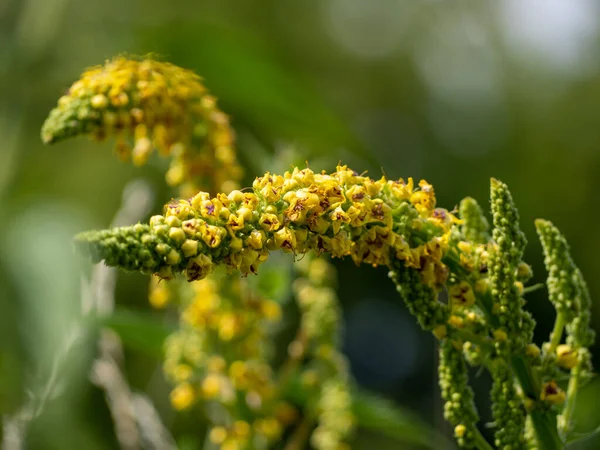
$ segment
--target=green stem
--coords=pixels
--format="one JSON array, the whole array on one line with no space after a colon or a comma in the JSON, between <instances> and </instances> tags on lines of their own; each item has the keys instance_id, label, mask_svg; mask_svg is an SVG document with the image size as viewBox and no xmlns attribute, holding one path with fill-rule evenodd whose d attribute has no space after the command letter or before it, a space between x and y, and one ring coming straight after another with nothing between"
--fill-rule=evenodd
<instances>
[{"instance_id":1,"label":"green stem","mask_svg":"<svg viewBox=\"0 0 600 450\"><path fill-rule=\"evenodd\" d=\"M539 409L535 409L530 412L530 415L540 448L546 450L559 450L563 449L563 442L558 433L556 417L552 412ZM509 362L525 396L535 400L539 400L541 388L539 379L536 373L532 371L530 366L524 358L520 356L513 356Z\"/></svg>"},{"instance_id":2,"label":"green stem","mask_svg":"<svg viewBox=\"0 0 600 450\"><path fill-rule=\"evenodd\" d=\"M551 333L550 342L550 346L548 351L549 355L555 353L557 347L560 343L565 325L566 324L564 315L560 311L557 315L555 322L554 327Z\"/></svg>"},{"instance_id":3,"label":"green stem","mask_svg":"<svg viewBox=\"0 0 600 450\"><path fill-rule=\"evenodd\" d=\"M576 401L577 394L579 386L579 381L581 370L580 366L578 365L571 370L571 375L567 390L567 400L559 421L561 434L564 439L571 428L571 421Z\"/></svg>"},{"instance_id":4,"label":"green stem","mask_svg":"<svg viewBox=\"0 0 600 450\"><path fill-rule=\"evenodd\" d=\"M479 450L494 450L492 446L488 443L481 433L478 428L474 427L473 431L475 448Z\"/></svg>"},{"instance_id":5,"label":"green stem","mask_svg":"<svg viewBox=\"0 0 600 450\"><path fill-rule=\"evenodd\" d=\"M523 293L524 294L528 294L536 291L545 287L545 284L543 283L537 283L537 284L529 286L524 288Z\"/></svg>"}]
</instances>

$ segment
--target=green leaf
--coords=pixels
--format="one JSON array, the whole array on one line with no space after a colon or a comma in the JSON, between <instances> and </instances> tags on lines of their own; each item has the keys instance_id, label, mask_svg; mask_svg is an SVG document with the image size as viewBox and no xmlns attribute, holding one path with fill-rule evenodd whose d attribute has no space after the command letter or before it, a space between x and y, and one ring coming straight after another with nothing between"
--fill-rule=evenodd
<instances>
[{"instance_id":1,"label":"green leaf","mask_svg":"<svg viewBox=\"0 0 600 450\"><path fill-rule=\"evenodd\" d=\"M411 412L385 399L356 388L353 393L353 410L360 427L380 434L398 441L419 445L424 448L431 449L448 449L455 448L455 445L429 425L417 417Z\"/></svg>"},{"instance_id":2,"label":"green leaf","mask_svg":"<svg viewBox=\"0 0 600 450\"><path fill-rule=\"evenodd\" d=\"M436 450L441 449L453 449L457 446L440 433L406 409L374 394L354 386L351 390L353 402L353 412L356 418L358 426L363 429L395 441L413 445L419 448ZM296 376L291 379L285 391L286 395L293 401L302 405L306 405L306 392L303 388L300 377Z\"/></svg>"},{"instance_id":3,"label":"green leaf","mask_svg":"<svg viewBox=\"0 0 600 450\"><path fill-rule=\"evenodd\" d=\"M600 448L600 427L595 430L580 437L568 443L565 448L568 450L595 450Z\"/></svg>"},{"instance_id":4,"label":"green leaf","mask_svg":"<svg viewBox=\"0 0 600 450\"><path fill-rule=\"evenodd\" d=\"M122 309L116 309L112 316L108 317L102 321L101 325L111 329L118 334L126 347L146 354L152 357L162 358L163 354L163 345L165 338L175 330L175 326L167 324L150 314L137 311L133 311Z\"/></svg>"}]
</instances>

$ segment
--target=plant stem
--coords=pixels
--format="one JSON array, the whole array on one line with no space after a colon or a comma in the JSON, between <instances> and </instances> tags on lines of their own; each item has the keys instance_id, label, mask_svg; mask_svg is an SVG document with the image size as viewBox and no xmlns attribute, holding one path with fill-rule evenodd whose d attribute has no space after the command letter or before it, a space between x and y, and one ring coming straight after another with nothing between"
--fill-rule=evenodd
<instances>
[{"instance_id":1,"label":"plant stem","mask_svg":"<svg viewBox=\"0 0 600 450\"><path fill-rule=\"evenodd\" d=\"M579 379L581 370L579 364L571 370L571 375L567 390L567 398L565 406L559 419L559 423L561 435L565 438L571 427L571 419L576 401L577 394L579 386Z\"/></svg>"},{"instance_id":2,"label":"plant stem","mask_svg":"<svg viewBox=\"0 0 600 450\"><path fill-rule=\"evenodd\" d=\"M537 284L529 286L524 288L523 293L524 294L528 294L532 292L534 292L545 287L545 284L543 283L537 283Z\"/></svg>"},{"instance_id":3,"label":"plant stem","mask_svg":"<svg viewBox=\"0 0 600 450\"><path fill-rule=\"evenodd\" d=\"M563 443L558 433L556 417L553 413L539 409L535 409L530 412L530 416L535 430L538 442L540 448L546 450L559 450L563 449ZM539 400L541 387L537 375L532 372L531 368L523 357L517 356L513 356L509 362L523 391L524 395L535 400Z\"/></svg>"},{"instance_id":4,"label":"plant stem","mask_svg":"<svg viewBox=\"0 0 600 450\"><path fill-rule=\"evenodd\" d=\"M554 327L551 333L550 342L550 346L547 353L551 354L555 353L556 349L560 342L562 338L563 331L565 326L565 320L564 315L560 312L558 312L555 322Z\"/></svg>"},{"instance_id":5,"label":"plant stem","mask_svg":"<svg viewBox=\"0 0 600 450\"><path fill-rule=\"evenodd\" d=\"M479 430L479 429L476 428L473 430L474 434L474 440L475 448L479 450L493 450L493 447L488 443Z\"/></svg>"}]
</instances>

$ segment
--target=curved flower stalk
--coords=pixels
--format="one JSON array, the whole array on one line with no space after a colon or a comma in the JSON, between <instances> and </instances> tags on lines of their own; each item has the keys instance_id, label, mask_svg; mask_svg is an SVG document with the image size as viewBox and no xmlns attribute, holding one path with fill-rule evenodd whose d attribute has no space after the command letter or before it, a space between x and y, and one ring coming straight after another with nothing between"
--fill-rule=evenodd
<instances>
[{"instance_id":1,"label":"curved flower stalk","mask_svg":"<svg viewBox=\"0 0 600 450\"><path fill-rule=\"evenodd\" d=\"M116 57L103 65L90 68L68 90L51 112L42 129L42 138L45 143L55 143L71 137L89 135L99 141L110 135L116 137L116 152L122 159L131 159L135 165L144 165L155 148L160 155L171 157L171 165L166 175L167 182L173 186L177 186L182 196L189 196L206 187L213 192L234 190L242 172L233 149L234 135L227 116L217 108L215 98L210 95L197 74L169 63L148 59L128 59L124 57Z\"/></svg>"},{"instance_id":2,"label":"curved flower stalk","mask_svg":"<svg viewBox=\"0 0 600 450\"><path fill-rule=\"evenodd\" d=\"M313 250L330 253L334 257L350 256L357 264L388 265L393 261L400 261L419 271L423 284L435 288L443 287L449 272L441 258L445 255L453 216L445 210L435 208L435 198L432 186L423 181L416 190L412 181L393 181L382 178L376 181L361 175L341 165L336 172L329 174L296 169L281 176L268 174L255 180L252 192L232 191L229 195L219 194L213 198L202 192L191 198L166 205L164 216L153 216L149 224L83 233L76 238L77 244L97 262L104 260L106 264L124 269L156 273L163 278L172 278L174 274L184 272L190 281L204 278L220 264L232 271L238 270L244 275L255 273L273 249L300 254Z\"/></svg>"}]
</instances>

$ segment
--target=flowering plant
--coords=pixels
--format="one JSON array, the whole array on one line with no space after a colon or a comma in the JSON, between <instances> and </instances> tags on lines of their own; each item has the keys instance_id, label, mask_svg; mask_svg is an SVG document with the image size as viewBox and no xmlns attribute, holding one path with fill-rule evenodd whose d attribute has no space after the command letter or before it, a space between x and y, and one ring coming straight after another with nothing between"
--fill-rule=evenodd
<instances>
[{"instance_id":1,"label":"flowering plant","mask_svg":"<svg viewBox=\"0 0 600 450\"><path fill-rule=\"evenodd\" d=\"M198 77L188 71L164 62L118 58L85 72L53 110L41 133L47 143L86 133L98 138L116 135L118 154L140 164L146 161L153 149L173 159L166 180L179 188L180 199L167 203L162 215L153 215L147 223L79 234L75 239L77 249L95 261L126 270L153 274L149 299L156 308L178 301L181 327L166 341L165 372L174 385L170 401L178 411L203 403L212 426L209 441L225 450L273 448L285 439L292 448L302 448L309 435L312 447L323 450L349 448L356 417L351 408L353 394L347 364L339 348L340 305L335 293L335 271L326 258L350 257L357 265L385 266L402 299L423 329L431 332L439 341L439 380L446 419L452 423L459 447L485 449L561 449L572 438L574 406L580 386L591 374L590 297L582 275L571 258L566 240L548 220L535 221L544 250L549 298L558 315L549 341L539 346L533 342L534 320L524 307L526 294L537 287L527 285L533 271L522 259L526 239L519 227L519 215L506 184L491 179L492 227L473 198L462 199L457 212L437 207L434 187L426 181L374 179L341 165L330 173L295 167L284 174L267 173L256 178L249 189L238 190L242 173L233 149L234 139L225 114L219 111ZM282 321L281 306L250 281L276 252L290 253L298 260L293 286L301 316L296 337L291 341L286 362L277 367L270 358L269 329ZM493 443L487 442L477 425L479 417L468 381L468 365L484 368L492 375ZM300 382L305 398L292 398L289 387ZM181 273L192 285L177 281Z\"/></svg>"}]
</instances>

